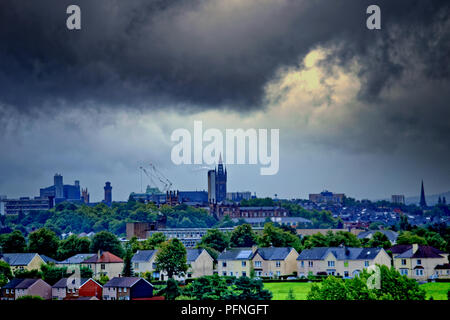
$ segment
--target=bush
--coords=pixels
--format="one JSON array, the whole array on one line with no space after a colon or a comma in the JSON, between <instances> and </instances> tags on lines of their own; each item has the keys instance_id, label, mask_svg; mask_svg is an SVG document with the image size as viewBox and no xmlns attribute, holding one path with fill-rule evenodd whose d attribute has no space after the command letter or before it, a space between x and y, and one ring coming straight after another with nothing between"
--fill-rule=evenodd
<instances>
[{"instance_id":1,"label":"bush","mask_svg":"<svg viewBox=\"0 0 450 320\"><path fill-rule=\"evenodd\" d=\"M22 296L16 299L17 301L20 300L44 300L43 298L39 296L25 295L23 296Z\"/></svg>"}]
</instances>

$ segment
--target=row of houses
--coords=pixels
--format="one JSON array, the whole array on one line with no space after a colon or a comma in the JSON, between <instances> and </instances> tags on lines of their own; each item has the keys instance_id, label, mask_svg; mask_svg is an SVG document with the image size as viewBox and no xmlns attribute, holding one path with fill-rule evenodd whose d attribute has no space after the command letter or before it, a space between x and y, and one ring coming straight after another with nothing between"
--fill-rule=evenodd
<instances>
[{"instance_id":1,"label":"row of houses","mask_svg":"<svg viewBox=\"0 0 450 320\"><path fill-rule=\"evenodd\" d=\"M61 278L58 282L51 286L42 279L23 279L15 278L8 282L1 290L1 300L16 300L23 296L38 296L45 300L142 300L153 300L153 285L144 279L139 277L116 277L111 279L103 286L91 278L87 279L72 277L70 278Z\"/></svg>"}]
</instances>

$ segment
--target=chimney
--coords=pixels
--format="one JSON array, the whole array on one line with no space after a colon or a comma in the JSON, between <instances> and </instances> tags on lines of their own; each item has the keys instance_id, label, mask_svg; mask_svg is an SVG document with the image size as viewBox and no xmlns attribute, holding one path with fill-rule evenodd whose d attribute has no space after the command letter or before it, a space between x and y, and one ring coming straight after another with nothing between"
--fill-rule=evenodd
<instances>
[{"instance_id":1,"label":"chimney","mask_svg":"<svg viewBox=\"0 0 450 320\"><path fill-rule=\"evenodd\" d=\"M257 245L253 245L251 249L252 249L252 253L255 253L256 252L258 248Z\"/></svg>"},{"instance_id":2,"label":"chimney","mask_svg":"<svg viewBox=\"0 0 450 320\"><path fill-rule=\"evenodd\" d=\"M100 250L98 250L97 255L97 257L99 260L102 254L102 251Z\"/></svg>"},{"instance_id":3,"label":"chimney","mask_svg":"<svg viewBox=\"0 0 450 320\"><path fill-rule=\"evenodd\" d=\"M416 253L419 247L419 245L415 243L416 244L412 244L412 248L413 254Z\"/></svg>"}]
</instances>

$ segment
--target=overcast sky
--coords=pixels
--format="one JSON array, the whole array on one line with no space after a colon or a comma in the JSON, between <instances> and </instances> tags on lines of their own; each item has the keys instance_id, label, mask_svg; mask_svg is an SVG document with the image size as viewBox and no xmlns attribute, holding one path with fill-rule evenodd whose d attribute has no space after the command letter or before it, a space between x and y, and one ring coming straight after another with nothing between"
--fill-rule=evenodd
<instances>
[{"instance_id":1,"label":"overcast sky","mask_svg":"<svg viewBox=\"0 0 450 320\"><path fill-rule=\"evenodd\" d=\"M259 165L228 165L228 191L254 191L259 196L277 196L285 198L303 198L326 189L358 198L380 199L394 194L419 195L421 178L427 194L450 191L450 10L448 1L206 0L137 0L55 1L1 0L0 6L0 193L11 197L39 195L39 188L52 185L54 173L62 173L66 184L77 180L90 191L92 201L102 201L104 181L112 181L114 200L126 200L131 191L141 191L139 166L154 163L173 183L173 188L180 190L207 190L206 170L200 166L172 164L170 134L179 127L192 131L194 120L202 120L204 128L280 129L280 170L275 176L260 176ZM82 13L82 31L69 31L66 27L66 7L78 3ZM382 29L373 31L366 28L366 7L376 3L381 7ZM144 175L143 186L149 182Z\"/></svg>"}]
</instances>

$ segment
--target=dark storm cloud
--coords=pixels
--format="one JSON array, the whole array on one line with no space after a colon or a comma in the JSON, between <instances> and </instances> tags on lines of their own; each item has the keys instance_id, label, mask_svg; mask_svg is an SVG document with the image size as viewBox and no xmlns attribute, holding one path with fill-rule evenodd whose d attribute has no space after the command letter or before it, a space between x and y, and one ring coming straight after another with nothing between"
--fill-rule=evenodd
<instances>
[{"instance_id":1,"label":"dark storm cloud","mask_svg":"<svg viewBox=\"0 0 450 320\"><path fill-rule=\"evenodd\" d=\"M292 0L276 1L158 0L154 1L134 0L59 1L51 0L30 1L18 0L1 0L0 8L0 103L23 112L37 108L62 108L66 106L82 106L87 103L147 109L170 105L183 110L189 105L200 109L229 107L241 110L263 107L264 86L281 66L296 64L312 47L335 44L341 48L336 56L343 64L357 56L364 66L360 73L364 84L360 94L362 99L376 99L385 86L402 75L405 66L390 55L397 40L394 35L417 34L411 47L418 60L426 65L426 78L449 78L449 30L436 30L449 19L447 1L375 1L382 9L382 31L370 31L365 28L365 10L372 1L308 1ZM82 11L82 31L68 31L65 26L66 11L68 4L79 4Z\"/></svg>"}]
</instances>

